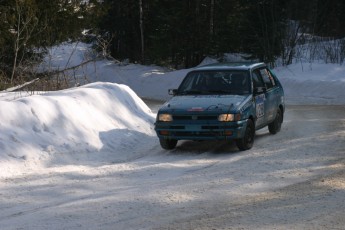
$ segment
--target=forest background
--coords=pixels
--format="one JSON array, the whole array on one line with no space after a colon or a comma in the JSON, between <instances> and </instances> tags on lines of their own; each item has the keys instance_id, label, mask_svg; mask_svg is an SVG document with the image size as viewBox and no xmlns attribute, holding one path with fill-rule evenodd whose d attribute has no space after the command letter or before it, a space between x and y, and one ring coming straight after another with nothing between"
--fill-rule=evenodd
<instances>
[{"instance_id":1,"label":"forest background","mask_svg":"<svg viewBox=\"0 0 345 230\"><path fill-rule=\"evenodd\" d=\"M52 0L45 1L33 0L0 0L0 90L28 82L40 82L32 85L35 90L48 90L66 88L71 75L67 77L65 68L40 71L36 68L50 47L66 42L85 42L93 44L95 51L85 63L101 58L106 58L148 65L152 64L177 69L196 66L206 57L212 57L222 61L228 53L239 53L249 60L258 60L268 63L273 67L277 65L288 65L298 58L300 52L308 52L310 61L321 60L331 63L343 63L345 56L345 0L310 0L306 1L290 0L146 0ZM302 51L296 47L304 47Z\"/></svg>"}]
</instances>

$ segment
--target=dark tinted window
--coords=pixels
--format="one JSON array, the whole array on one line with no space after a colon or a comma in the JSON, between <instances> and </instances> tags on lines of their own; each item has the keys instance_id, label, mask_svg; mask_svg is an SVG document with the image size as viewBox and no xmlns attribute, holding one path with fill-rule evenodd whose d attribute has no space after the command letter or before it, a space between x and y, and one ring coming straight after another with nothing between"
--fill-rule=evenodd
<instances>
[{"instance_id":1,"label":"dark tinted window","mask_svg":"<svg viewBox=\"0 0 345 230\"><path fill-rule=\"evenodd\" d=\"M182 82L178 90L178 94L188 95L189 94L249 94L251 85L249 78L248 71L214 70L208 71L194 71L189 73Z\"/></svg>"}]
</instances>

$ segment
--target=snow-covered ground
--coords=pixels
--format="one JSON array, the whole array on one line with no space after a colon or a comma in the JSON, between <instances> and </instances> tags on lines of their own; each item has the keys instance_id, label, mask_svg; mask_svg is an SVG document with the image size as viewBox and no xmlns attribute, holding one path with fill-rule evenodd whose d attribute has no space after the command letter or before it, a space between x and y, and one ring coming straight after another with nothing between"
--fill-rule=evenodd
<instances>
[{"instance_id":1,"label":"snow-covered ground","mask_svg":"<svg viewBox=\"0 0 345 230\"><path fill-rule=\"evenodd\" d=\"M188 70L171 71L160 67L117 63L107 60L101 60L89 64L74 72L82 86L56 92L44 92L31 96L24 93L0 93L0 229L229 229L320 229L335 228L342 229L345 224L343 217L345 210L345 161L345 66L319 63L296 63L287 67L274 68L285 89L287 107L286 118L280 133L273 136L265 129L258 131L253 149L240 153L232 143L206 142L181 142L174 151L162 151L153 130L155 114L139 97L163 101L168 98L167 88L176 88ZM72 53L68 45L54 49L43 68L60 68L77 64L88 58L87 47L80 42Z\"/></svg>"},{"instance_id":2,"label":"snow-covered ground","mask_svg":"<svg viewBox=\"0 0 345 230\"><path fill-rule=\"evenodd\" d=\"M286 92L286 99L288 104L328 104L345 105L345 65L333 64L326 64L321 61L312 63L298 61L287 67L277 67L274 70L283 84ZM186 74L191 69L186 69L175 71L169 71L168 69L157 66L145 66L137 64L126 64L120 63L116 64L112 61L102 60L101 61L93 62L70 74L78 79L77 83L84 84L97 81L108 82L113 82L127 85L136 92L136 94L143 98L165 100L169 98L167 91L170 88L176 88ZM50 56L46 57L46 63L40 68L45 69L53 68L58 69L74 66L82 62L90 59L91 54L89 53L86 45L81 43L63 46L53 49ZM241 55L231 55L228 59L232 61L242 61ZM200 65L212 63L216 61L207 57Z\"/></svg>"}]
</instances>

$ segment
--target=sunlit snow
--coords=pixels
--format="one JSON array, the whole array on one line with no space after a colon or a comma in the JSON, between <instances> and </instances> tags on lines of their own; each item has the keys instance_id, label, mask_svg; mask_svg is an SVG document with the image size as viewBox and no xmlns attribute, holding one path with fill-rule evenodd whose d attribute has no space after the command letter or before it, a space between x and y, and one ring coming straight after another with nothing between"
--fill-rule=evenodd
<instances>
[{"instance_id":1,"label":"sunlit snow","mask_svg":"<svg viewBox=\"0 0 345 230\"><path fill-rule=\"evenodd\" d=\"M141 153L138 149L148 149L159 144L153 130L155 115L140 98L153 99L163 101L169 98L168 89L177 87L190 68L176 71L156 66L145 66L137 64L122 64L107 60L91 62L77 70L74 74L79 77L78 82L81 86L55 92L38 92L33 95L23 92L0 92L0 157L1 177L28 172L35 169L65 164L74 163L103 161L108 162L117 162L128 159L139 157ZM337 64L311 63L295 63L286 67L278 67L273 70L278 76L284 86L287 104L345 104L345 66ZM92 53L88 51L87 45L80 43L66 44L59 47L55 47L46 58L40 69L59 69L72 66L88 60ZM215 60L207 59L206 64Z\"/></svg>"}]
</instances>

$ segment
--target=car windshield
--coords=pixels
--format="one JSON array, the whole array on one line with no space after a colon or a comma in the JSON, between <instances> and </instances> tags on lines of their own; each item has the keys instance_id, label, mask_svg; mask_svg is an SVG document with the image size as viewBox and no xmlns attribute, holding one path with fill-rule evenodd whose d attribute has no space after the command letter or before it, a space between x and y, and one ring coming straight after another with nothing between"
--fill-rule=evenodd
<instances>
[{"instance_id":1,"label":"car windshield","mask_svg":"<svg viewBox=\"0 0 345 230\"><path fill-rule=\"evenodd\" d=\"M180 95L204 95L215 94L219 95L224 94L233 94L240 95L249 94L251 89L250 84L249 78L248 71L228 70L224 70L220 71L218 70L216 71L194 71L189 73L184 79L178 89L177 94Z\"/></svg>"}]
</instances>

